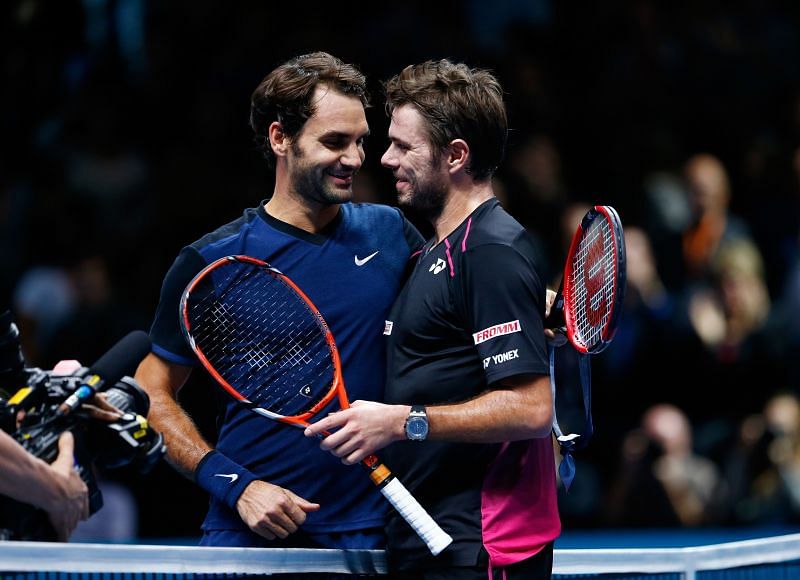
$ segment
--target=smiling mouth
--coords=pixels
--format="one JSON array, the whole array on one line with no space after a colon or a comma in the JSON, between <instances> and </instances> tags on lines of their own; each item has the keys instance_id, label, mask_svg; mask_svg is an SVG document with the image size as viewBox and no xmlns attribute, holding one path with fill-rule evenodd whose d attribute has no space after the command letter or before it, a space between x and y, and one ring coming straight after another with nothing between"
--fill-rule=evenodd
<instances>
[{"instance_id":1,"label":"smiling mouth","mask_svg":"<svg viewBox=\"0 0 800 580\"><path fill-rule=\"evenodd\" d=\"M336 181L344 184L348 184L352 183L355 173L340 173L326 172L327 175L331 177Z\"/></svg>"}]
</instances>

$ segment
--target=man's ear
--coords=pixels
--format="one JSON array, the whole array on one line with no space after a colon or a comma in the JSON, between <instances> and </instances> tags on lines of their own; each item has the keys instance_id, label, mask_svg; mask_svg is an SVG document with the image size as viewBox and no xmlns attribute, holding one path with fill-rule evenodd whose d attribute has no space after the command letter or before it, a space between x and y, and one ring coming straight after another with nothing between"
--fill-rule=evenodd
<instances>
[{"instance_id":1,"label":"man's ear","mask_svg":"<svg viewBox=\"0 0 800 580\"><path fill-rule=\"evenodd\" d=\"M448 172L453 173L467 169L470 151L468 144L462 139L456 139L451 141L448 147L447 154Z\"/></svg>"},{"instance_id":2,"label":"man's ear","mask_svg":"<svg viewBox=\"0 0 800 580\"><path fill-rule=\"evenodd\" d=\"M278 121L275 121L270 124L268 131L269 144L276 157L284 157L289 147L289 137L284 132L282 126Z\"/></svg>"}]
</instances>

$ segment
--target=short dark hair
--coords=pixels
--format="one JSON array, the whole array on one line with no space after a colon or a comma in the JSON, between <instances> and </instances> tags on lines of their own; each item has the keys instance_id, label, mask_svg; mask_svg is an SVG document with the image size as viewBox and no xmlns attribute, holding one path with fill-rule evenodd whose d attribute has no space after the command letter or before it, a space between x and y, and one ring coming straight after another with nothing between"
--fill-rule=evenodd
<instances>
[{"instance_id":1,"label":"short dark hair","mask_svg":"<svg viewBox=\"0 0 800 580\"><path fill-rule=\"evenodd\" d=\"M453 139L463 139L470 146L471 158L467 171L476 181L486 180L496 171L504 155L508 129L507 117L502 88L491 72L443 59L409 66L385 83L386 101L386 111L390 116L397 107L412 103L426 121L430 143L436 150L443 151Z\"/></svg>"},{"instance_id":2,"label":"short dark hair","mask_svg":"<svg viewBox=\"0 0 800 580\"><path fill-rule=\"evenodd\" d=\"M285 134L291 138L298 134L307 120L316 112L311 99L317 86L326 85L342 94L356 96L366 108L369 102L365 76L353 65L348 64L325 52L315 52L295 57L276 68L263 79L251 96L250 124L253 131L256 144L270 164L274 163L275 157L269 142L268 128L275 120L280 123Z\"/></svg>"}]
</instances>

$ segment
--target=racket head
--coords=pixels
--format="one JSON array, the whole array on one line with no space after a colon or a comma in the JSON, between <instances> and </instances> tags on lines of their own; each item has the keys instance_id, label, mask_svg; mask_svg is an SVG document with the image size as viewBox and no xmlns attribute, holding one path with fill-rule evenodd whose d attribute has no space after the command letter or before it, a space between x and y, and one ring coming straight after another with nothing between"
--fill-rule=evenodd
<instances>
[{"instance_id":1,"label":"racket head","mask_svg":"<svg viewBox=\"0 0 800 580\"><path fill-rule=\"evenodd\" d=\"M324 319L307 295L290 279L266 262L249 256L233 255L218 259L201 270L186 287L179 305L182 331L188 343L206 369L230 396L267 417L289 423L304 424L338 395L341 405L347 406L338 351L332 335Z\"/></svg>"},{"instance_id":2,"label":"racket head","mask_svg":"<svg viewBox=\"0 0 800 580\"><path fill-rule=\"evenodd\" d=\"M603 351L611 342L617 329L623 301L626 282L626 256L622 225L619 215L612 206L598 205L588 211L577 228L568 253L563 279L564 313L568 337L571 343L579 352L593 354Z\"/></svg>"}]
</instances>

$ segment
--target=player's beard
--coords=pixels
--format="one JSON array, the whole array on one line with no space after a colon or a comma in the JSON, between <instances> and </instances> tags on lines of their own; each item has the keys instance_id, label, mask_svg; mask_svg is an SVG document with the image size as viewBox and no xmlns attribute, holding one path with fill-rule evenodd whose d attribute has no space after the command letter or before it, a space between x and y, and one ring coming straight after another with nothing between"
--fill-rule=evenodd
<instances>
[{"instance_id":1,"label":"player's beard","mask_svg":"<svg viewBox=\"0 0 800 580\"><path fill-rule=\"evenodd\" d=\"M407 182L410 193L398 195L398 205L412 210L429 220L433 220L442 214L447 198L447 192L448 188L446 178L437 171L439 164L433 159L430 165L422 175L404 176L399 176Z\"/></svg>"},{"instance_id":2,"label":"player's beard","mask_svg":"<svg viewBox=\"0 0 800 580\"><path fill-rule=\"evenodd\" d=\"M290 179L293 190L305 199L327 206L345 203L352 200L353 196L352 186L345 188L338 188L333 185L332 178L325 172L332 168L312 164L307 162L307 157L300 146L294 141L291 146L295 161L291 170ZM352 172L353 178L357 172Z\"/></svg>"}]
</instances>

